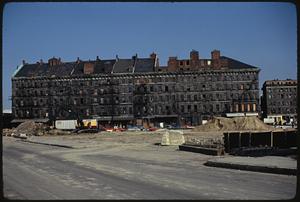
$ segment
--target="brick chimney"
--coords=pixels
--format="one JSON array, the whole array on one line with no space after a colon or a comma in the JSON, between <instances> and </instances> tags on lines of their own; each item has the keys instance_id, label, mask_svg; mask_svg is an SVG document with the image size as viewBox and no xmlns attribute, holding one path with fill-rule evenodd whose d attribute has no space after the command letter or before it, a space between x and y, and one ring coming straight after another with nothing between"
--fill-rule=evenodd
<instances>
[{"instance_id":1,"label":"brick chimney","mask_svg":"<svg viewBox=\"0 0 300 202\"><path fill-rule=\"evenodd\" d=\"M168 64L168 70L172 72L172 71L176 71L178 66L178 64L177 57L169 57Z\"/></svg>"},{"instance_id":2,"label":"brick chimney","mask_svg":"<svg viewBox=\"0 0 300 202\"><path fill-rule=\"evenodd\" d=\"M213 50L211 53L212 64L213 68L219 68L221 67L220 52L219 50Z\"/></svg>"},{"instance_id":3,"label":"brick chimney","mask_svg":"<svg viewBox=\"0 0 300 202\"><path fill-rule=\"evenodd\" d=\"M199 59L199 52L195 50L192 50L190 53L190 59L193 61L198 61Z\"/></svg>"},{"instance_id":4,"label":"brick chimney","mask_svg":"<svg viewBox=\"0 0 300 202\"><path fill-rule=\"evenodd\" d=\"M86 62L88 63L84 63L84 74L90 74L94 73L94 64L91 62Z\"/></svg>"},{"instance_id":5,"label":"brick chimney","mask_svg":"<svg viewBox=\"0 0 300 202\"><path fill-rule=\"evenodd\" d=\"M158 58L156 53L152 52L150 55L150 58L155 61L154 62L155 71L158 71L159 63L159 58Z\"/></svg>"},{"instance_id":6,"label":"brick chimney","mask_svg":"<svg viewBox=\"0 0 300 202\"><path fill-rule=\"evenodd\" d=\"M54 57L50 59L49 58L48 62L50 66L55 66L59 64L59 59L58 59Z\"/></svg>"},{"instance_id":7,"label":"brick chimney","mask_svg":"<svg viewBox=\"0 0 300 202\"><path fill-rule=\"evenodd\" d=\"M212 60L216 60L220 59L220 51L218 50L213 50L211 53L211 58Z\"/></svg>"}]
</instances>

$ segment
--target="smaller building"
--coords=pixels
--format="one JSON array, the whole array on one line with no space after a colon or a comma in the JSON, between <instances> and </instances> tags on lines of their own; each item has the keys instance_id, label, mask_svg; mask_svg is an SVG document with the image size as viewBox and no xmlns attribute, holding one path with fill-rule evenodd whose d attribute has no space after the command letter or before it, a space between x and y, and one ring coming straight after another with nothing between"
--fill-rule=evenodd
<instances>
[{"instance_id":1,"label":"smaller building","mask_svg":"<svg viewBox=\"0 0 300 202\"><path fill-rule=\"evenodd\" d=\"M297 103L297 80L286 79L288 80L268 80L264 82L262 89L263 93L261 103L261 108L263 117L268 118L274 118L275 122L280 125L286 123L291 123L296 121L297 117L297 109L296 111Z\"/></svg>"},{"instance_id":2,"label":"smaller building","mask_svg":"<svg viewBox=\"0 0 300 202\"><path fill-rule=\"evenodd\" d=\"M13 125L12 125L11 121L13 120L13 116L12 111L11 109L3 109L2 118L2 128L12 128Z\"/></svg>"}]
</instances>

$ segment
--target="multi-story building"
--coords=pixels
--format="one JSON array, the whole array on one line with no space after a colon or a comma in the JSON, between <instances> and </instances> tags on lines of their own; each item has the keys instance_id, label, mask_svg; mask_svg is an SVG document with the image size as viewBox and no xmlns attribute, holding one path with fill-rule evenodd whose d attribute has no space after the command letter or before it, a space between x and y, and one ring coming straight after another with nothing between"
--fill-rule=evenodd
<instances>
[{"instance_id":1,"label":"multi-story building","mask_svg":"<svg viewBox=\"0 0 300 202\"><path fill-rule=\"evenodd\" d=\"M109 122L114 123L144 122L153 124L161 122L170 123L190 124L192 125L201 124L201 120L214 116L224 116L228 113L257 113L259 109L259 87L258 80L259 68L241 62L221 55L217 50L212 51L210 59L199 59L199 52L192 50L189 59L180 60L175 57L170 57L167 66L159 66L157 54L152 53L149 58L140 58L136 55L129 59L122 59L102 60L98 58L92 61L82 61L78 58L76 62L62 62L61 59L51 58L46 64L42 61L32 64L28 64L23 61L23 65L18 68L12 78L12 108L15 119L21 121L28 119L40 119L53 121L59 119L80 119L95 118L101 123Z\"/></svg>"},{"instance_id":2,"label":"multi-story building","mask_svg":"<svg viewBox=\"0 0 300 202\"><path fill-rule=\"evenodd\" d=\"M262 113L264 117L282 117L284 121L288 122L291 118L295 120L297 116L297 110L296 112L297 102L297 80L293 80L287 79L289 80L269 80L264 82L262 89L263 92L261 106Z\"/></svg>"}]
</instances>

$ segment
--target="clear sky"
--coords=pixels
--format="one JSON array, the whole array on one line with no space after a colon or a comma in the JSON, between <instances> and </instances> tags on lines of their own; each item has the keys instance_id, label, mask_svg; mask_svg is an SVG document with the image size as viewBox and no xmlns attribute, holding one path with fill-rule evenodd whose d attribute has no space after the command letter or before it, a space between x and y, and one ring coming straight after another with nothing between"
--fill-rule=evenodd
<instances>
[{"instance_id":1,"label":"clear sky","mask_svg":"<svg viewBox=\"0 0 300 202\"><path fill-rule=\"evenodd\" d=\"M120 58L130 58L137 53L139 57L148 57L151 52L157 52L161 65L166 65L169 56L177 56L183 59L189 57L189 52L193 49L198 50L201 58L210 58L210 52L214 49L220 50L221 54L261 68L260 77L260 88L265 80L276 79L296 79L297 68L296 63L296 7L289 3L178 3L113 3L10 3L5 5L3 17L3 109L11 108L11 103L9 99L11 95L11 77L17 66L21 64L23 59L29 63L35 63L41 59L47 62L50 57L61 57L62 61L75 61L78 56L83 60L94 59L98 56L104 59L114 59L117 53Z\"/></svg>"}]
</instances>

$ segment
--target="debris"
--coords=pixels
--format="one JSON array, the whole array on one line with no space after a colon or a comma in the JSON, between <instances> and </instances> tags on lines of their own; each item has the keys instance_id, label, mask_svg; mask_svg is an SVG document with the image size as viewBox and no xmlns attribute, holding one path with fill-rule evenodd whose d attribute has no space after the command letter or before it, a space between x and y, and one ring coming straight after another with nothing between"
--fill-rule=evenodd
<instances>
[{"instance_id":1,"label":"debris","mask_svg":"<svg viewBox=\"0 0 300 202\"><path fill-rule=\"evenodd\" d=\"M12 131L14 137L15 136L20 137L22 133L23 134L26 134L28 136L35 135L37 136L44 135L44 133L49 129L44 124L40 123L36 123L33 121L26 121L22 123Z\"/></svg>"},{"instance_id":2,"label":"debris","mask_svg":"<svg viewBox=\"0 0 300 202\"><path fill-rule=\"evenodd\" d=\"M209 121L204 125L198 126L195 128L191 130L197 132L204 131L202 132L215 131L250 131L248 130L261 131L272 130L273 128L272 127L265 124L259 119L256 117L239 117L229 118L219 117L215 117L211 120Z\"/></svg>"}]
</instances>

